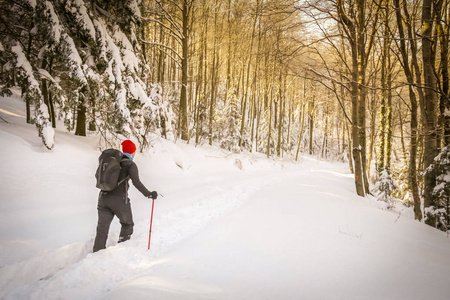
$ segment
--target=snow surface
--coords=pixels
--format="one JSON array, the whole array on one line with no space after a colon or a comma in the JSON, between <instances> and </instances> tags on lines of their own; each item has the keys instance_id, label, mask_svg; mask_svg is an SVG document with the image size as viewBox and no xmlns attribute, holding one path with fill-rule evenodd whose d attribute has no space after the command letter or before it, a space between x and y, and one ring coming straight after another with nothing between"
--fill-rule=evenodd
<instances>
[{"instance_id":1,"label":"snow surface","mask_svg":"<svg viewBox=\"0 0 450 300\"><path fill-rule=\"evenodd\" d=\"M96 205L97 195L94 176L99 153L98 138L94 135L84 138L65 133L60 124L56 132L54 149L48 152L36 134L34 126L25 124L24 104L19 98L0 98L0 153L2 169L0 180L0 299L448 299L450 292L450 241L444 233L413 220L411 209L398 206L396 211L388 211L385 204L370 197L362 198L355 195L353 178L345 164L322 162L304 155L300 162L267 158L257 154L233 154L214 147L195 147L181 142L173 143L154 136L151 150L136 155L141 178L148 188L163 194L155 203L151 250L147 249L151 201L143 197L133 186L130 190L136 231L128 242L117 244L120 226L116 218L113 222L107 249L91 254L97 219Z\"/></svg>"}]
</instances>

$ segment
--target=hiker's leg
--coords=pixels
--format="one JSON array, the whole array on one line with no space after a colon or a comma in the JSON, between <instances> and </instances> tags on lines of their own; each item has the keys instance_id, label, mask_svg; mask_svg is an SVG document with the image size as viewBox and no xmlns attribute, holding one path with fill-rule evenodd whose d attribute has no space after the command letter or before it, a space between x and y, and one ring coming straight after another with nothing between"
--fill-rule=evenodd
<instances>
[{"instance_id":1,"label":"hiker's leg","mask_svg":"<svg viewBox=\"0 0 450 300\"><path fill-rule=\"evenodd\" d=\"M133 228L134 224L133 220L131 207L129 199L128 199L127 203L122 203L118 208L116 212L116 214L120 221L121 226L121 230L118 243L128 240L131 236L133 232Z\"/></svg>"},{"instance_id":2,"label":"hiker's leg","mask_svg":"<svg viewBox=\"0 0 450 300\"><path fill-rule=\"evenodd\" d=\"M101 206L99 203L98 208L98 221L96 235L94 243L93 252L96 252L102 249L106 249L106 243L111 222L112 222L114 215L114 213L107 207Z\"/></svg>"}]
</instances>

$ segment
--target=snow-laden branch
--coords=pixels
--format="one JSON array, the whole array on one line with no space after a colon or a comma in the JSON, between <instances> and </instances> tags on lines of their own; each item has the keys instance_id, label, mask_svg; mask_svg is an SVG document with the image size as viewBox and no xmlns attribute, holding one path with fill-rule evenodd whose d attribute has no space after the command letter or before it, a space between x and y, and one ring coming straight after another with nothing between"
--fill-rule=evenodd
<instances>
[{"instance_id":1,"label":"snow-laden branch","mask_svg":"<svg viewBox=\"0 0 450 300\"><path fill-rule=\"evenodd\" d=\"M82 68L82 60L80 56L73 40L68 34L64 33L61 37L62 38L61 43L66 54L66 58L68 62L69 66L71 70L71 76L79 80L83 85L87 85L87 81L86 77Z\"/></svg>"},{"instance_id":2,"label":"snow-laden branch","mask_svg":"<svg viewBox=\"0 0 450 300\"><path fill-rule=\"evenodd\" d=\"M48 1L45 2L46 10L46 15L48 19L51 24L50 28L50 32L52 37L57 45L60 41L60 39L63 31L60 22L59 18L54 9L53 4Z\"/></svg>"},{"instance_id":3,"label":"snow-laden branch","mask_svg":"<svg viewBox=\"0 0 450 300\"><path fill-rule=\"evenodd\" d=\"M43 102L43 96L38 82L34 76L32 67L30 63L23 52L22 46L18 42L15 46L11 47L11 51L16 55L16 66L19 71L20 76L26 85L26 95L27 101L33 101L35 106L36 126L44 144L48 149L52 149L54 145L54 137L55 133L50 121L50 118L47 105Z\"/></svg>"},{"instance_id":4,"label":"snow-laden branch","mask_svg":"<svg viewBox=\"0 0 450 300\"><path fill-rule=\"evenodd\" d=\"M96 41L96 34L94 25L88 13L88 11L84 3L84 1L67 1L65 8L67 12L72 14L75 18L75 20L78 24L90 37L93 41Z\"/></svg>"}]
</instances>

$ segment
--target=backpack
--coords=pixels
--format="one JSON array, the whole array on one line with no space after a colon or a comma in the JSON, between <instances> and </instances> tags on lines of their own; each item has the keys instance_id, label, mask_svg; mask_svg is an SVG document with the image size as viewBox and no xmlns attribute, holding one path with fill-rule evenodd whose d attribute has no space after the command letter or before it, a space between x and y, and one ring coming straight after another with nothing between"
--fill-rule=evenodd
<instances>
[{"instance_id":1,"label":"backpack","mask_svg":"<svg viewBox=\"0 0 450 300\"><path fill-rule=\"evenodd\" d=\"M113 149L108 149L103 151L99 157L99 164L95 175L97 182L95 186L103 191L111 191L118 187L125 179L119 182L119 177L121 170L120 164L123 154L119 150Z\"/></svg>"}]
</instances>

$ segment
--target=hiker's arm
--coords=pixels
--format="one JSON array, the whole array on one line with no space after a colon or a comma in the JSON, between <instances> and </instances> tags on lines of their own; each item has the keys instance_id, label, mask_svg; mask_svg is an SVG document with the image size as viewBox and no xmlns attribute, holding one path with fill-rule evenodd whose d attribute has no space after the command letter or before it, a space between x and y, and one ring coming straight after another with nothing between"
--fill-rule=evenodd
<instances>
[{"instance_id":1,"label":"hiker's arm","mask_svg":"<svg viewBox=\"0 0 450 300\"><path fill-rule=\"evenodd\" d=\"M132 181L133 185L146 197L148 197L152 194L151 193L144 185L140 180L138 172L138 168L137 168L136 164L132 164L129 170L129 176Z\"/></svg>"}]
</instances>

